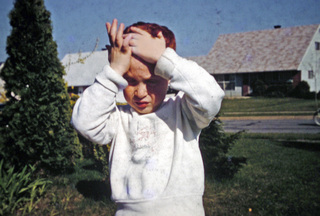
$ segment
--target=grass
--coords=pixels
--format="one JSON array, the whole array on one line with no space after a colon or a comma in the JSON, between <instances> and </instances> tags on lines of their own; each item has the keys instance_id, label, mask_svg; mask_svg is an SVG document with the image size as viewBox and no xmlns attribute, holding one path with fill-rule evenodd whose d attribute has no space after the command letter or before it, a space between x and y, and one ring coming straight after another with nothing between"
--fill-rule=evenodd
<instances>
[{"instance_id":1,"label":"grass","mask_svg":"<svg viewBox=\"0 0 320 216\"><path fill-rule=\"evenodd\" d=\"M320 210L320 142L319 135L307 135L281 134L244 134L228 154L232 156L243 156L247 158L247 164L231 179L220 181L206 179L206 188L204 198L206 216L215 215L316 215ZM64 176L51 177L54 185L40 201L34 215L107 215L114 215L116 205L109 199L110 193L106 178L95 168L95 163L89 159L79 162L74 172ZM314 141L311 145L302 141L296 146L296 140L304 140L306 139Z\"/></svg>"},{"instance_id":2,"label":"grass","mask_svg":"<svg viewBox=\"0 0 320 216\"><path fill-rule=\"evenodd\" d=\"M222 103L222 107L220 112L221 116L242 116L275 115L312 115L316 109L316 105L315 100L311 100L292 98L273 98L255 97L250 98L243 98L227 99L229 98L224 99Z\"/></svg>"},{"instance_id":3,"label":"grass","mask_svg":"<svg viewBox=\"0 0 320 216\"><path fill-rule=\"evenodd\" d=\"M86 215L95 216L101 216L99 215L111 216L115 214L116 205L110 200L110 188L108 185L108 181L101 172L96 169L95 162L91 160L85 159L86 160L78 161L76 166L74 172L61 176L53 176L49 177L52 181L53 185L41 199L32 215L37 216L48 215L52 216L57 215L67 216L71 215L88 216ZM20 211L15 215L21 215Z\"/></svg>"},{"instance_id":4,"label":"grass","mask_svg":"<svg viewBox=\"0 0 320 216\"><path fill-rule=\"evenodd\" d=\"M236 156L243 156L247 157L247 165L240 170L233 179L220 182L211 180L207 180L206 185L206 192L204 198L206 206L206 215L307 215L317 215L320 210L320 157L319 148L308 148L308 145L303 148L296 148L295 142L290 146L291 141L283 141L279 142L268 139L252 138L248 138L244 137L235 145L230 154Z\"/></svg>"}]
</instances>

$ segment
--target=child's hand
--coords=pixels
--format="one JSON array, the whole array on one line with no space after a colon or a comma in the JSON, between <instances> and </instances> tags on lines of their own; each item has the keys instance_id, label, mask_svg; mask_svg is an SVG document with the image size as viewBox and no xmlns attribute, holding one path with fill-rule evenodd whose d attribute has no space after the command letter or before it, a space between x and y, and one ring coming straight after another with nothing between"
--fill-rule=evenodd
<instances>
[{"instance_id":1,"label":"child's hand","mask_svg":"<svg viewBox=\"0 0 320 216\"><path fill-rule=\"evenodd\" d=\"M111 50L109 50L109 55L110 67L114 70L121 75L125 74L129 69L130 65L130 61L132 52L130 47L129 46L129 42L131 38L131 36L125 37L124 39L123 35L124 25L125 24L121 23L118 30L117 29L118 23L117 19L114 19L111 26L110 22L106 23L106 26L111 46Z\"/></svg>"},{"instance_id":2,"label":"child's hand","mask_svg":"<svg viewBox=\"0 0 320 216\"><path fill-rule=\"evenodd\" d=\"M129 33L129 34L124 36L124 37L126 41L128 37L131 37L129 43L130 48L131 46L132 53L136 55L144 60L149 63L155 64L159 59L165 50L166 48L166 44L165 39L161 32L158 33L157 37L153 37L147 32L139 28L135 27L132 27L130 28L133 33Z\"/></svg>"}]
</instances>

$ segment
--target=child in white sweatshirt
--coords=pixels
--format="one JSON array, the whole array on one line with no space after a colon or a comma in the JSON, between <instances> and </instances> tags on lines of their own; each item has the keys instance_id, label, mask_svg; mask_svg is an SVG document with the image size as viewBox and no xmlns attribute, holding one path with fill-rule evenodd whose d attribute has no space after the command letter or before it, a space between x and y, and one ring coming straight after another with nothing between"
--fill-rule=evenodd
<instances>
[{"instance_id":1,"label":"child in white sweatshirt","mask_svg":"<svg viewBox=\"0 0 320 216\"><path fill-rule=\"evenodd\" d=\"M208 125L219 111L224 93L211 75L194 62L185 59L177 55L175 51L175 39L173 33L166 27L148 23L137 23L125 29L122 22L119 27L116 19L111 23L106 24L111 46L109 53L110 65L106 65L102 71L97 76L93 85L86 89L75 105L72 118L73 125L83 135L96 143L105 144L111 143L109 162L110 166L110 179L113 199L117 204L116 216L128 215L169 216L197 216L204 215L202 198L204 190L204 170L198 140L201 130ZM117 106L115 100L116 94L123 89L125 98L130 106ZM165 99L169 81L171 87L179 92L174 98Z\"/></svg>"}]
</instances>

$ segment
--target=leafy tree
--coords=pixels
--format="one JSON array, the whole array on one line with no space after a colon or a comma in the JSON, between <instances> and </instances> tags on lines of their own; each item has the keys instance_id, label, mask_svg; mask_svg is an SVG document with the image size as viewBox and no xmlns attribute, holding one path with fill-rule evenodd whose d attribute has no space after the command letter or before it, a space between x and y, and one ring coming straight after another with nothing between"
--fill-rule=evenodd
<instances>
[{"instance_id":1,"label":"leafy tree","mask_svg":"<svg viewBox=\"0 0 320 216\"><path fill-rule=\"evenodd\" d=\"M76 133L70 124L71 112L70 100L67 91L66 85L63 79L64 70L58 58L57 46L52 37L52 29L50 17L50 12L46 10L43 0L16 0L13 8L9 15L10 23L12 27L11 34L7 39L7 45L6 49L8 56L3 69L1 75L5 82L6 96L9 100L6 105L0 117L0 154L7 162L18 167L22 167L26 164L34 164L52 170L64 170L72 166L74 159L80 155L81 150Z\"/></svg>"},{"instance_id":2,"label":"leafy tree","mask_svg":"<svg viewBox=\"0 0 320 216\"><path fill-rule=\"evenodd\" d=\"M239 138L242 132L239 132L231 135L227 135L222 128L221 122L218 118L217 120L211 122L209 126L203 129L201 134L199 143L204 163L206 174L208 177L212 177L218 180L226 178L232 178L237 171L246 163L246 157L233 157L227 154L228 152Z\"/></svg>"}]
</instances>

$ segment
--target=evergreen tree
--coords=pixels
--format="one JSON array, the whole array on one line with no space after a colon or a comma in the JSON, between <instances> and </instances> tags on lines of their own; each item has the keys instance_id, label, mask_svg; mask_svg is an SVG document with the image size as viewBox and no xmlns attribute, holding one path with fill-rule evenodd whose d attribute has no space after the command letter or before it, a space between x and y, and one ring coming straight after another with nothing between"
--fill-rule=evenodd
<instances>
[{"instance_id":1,"label":"evergreen tree","mask_svg":"<svg viewBox=\"0 0 320 216\"><path fill-rule=\"evenodd\" d=\"M218 118L217 120L211 122L209 126L203 129L200 138L199 144L204 162L206 176L214 178L217 180L220 180L226 178L232 178L238 171L246 162L246 157L234 157L228 154L229 151L238 139L239 139L242 132L234 133L236 134L227 135L222 128L221 122Z\"/></svg>"},{"instance_id":2,"label":"evergreen tree","mask_svg":"<svg viewBox=\"0 0 320 216\"><path fill-rule=\"evenodd\" d=\"M1 75L5 82L6 96L9 100L0 116L0 154L9 164L18 167L22 167L26 164L35 164L43 168L48 168L51 170L64 170L72 165L75 158L80 155L81 150L76 133L70 124L71 112L71 108L69 96L67 92L67 87L63 79L64 70L58 57L57 46L52 37L52 29L50 17L50 12L46 10L43 0L16 0L13 8L9 15L10 23L12 27L11 34L7 39L7 45L6 49L8 56L3 69Z\"/></svg>"}]
</instances>

